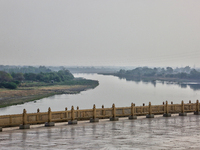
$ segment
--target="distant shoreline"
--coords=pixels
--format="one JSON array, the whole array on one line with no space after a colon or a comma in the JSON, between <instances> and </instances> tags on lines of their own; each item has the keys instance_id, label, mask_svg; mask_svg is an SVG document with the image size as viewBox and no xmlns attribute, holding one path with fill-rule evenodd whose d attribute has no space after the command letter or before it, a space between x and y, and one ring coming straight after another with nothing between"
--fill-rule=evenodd
<instances>
[{"instance_id":1,"label":"distant shoreline","mask_svg":"<svg viewBox=\"0 0 200 150\"><path fill-rule=\"evenodd\" d=\"M172 82L181 83L179 84L186 82L194 82L198 84L200 84L200 80L194 79L184 79L176 78L160 77L143 77L145 76L139 77L131 76L119 75L116 73L98 73L104 75L109 75L119 77L120 79L124 79L134 81L149 81L149 82L158 80L159 81L165 81Z\"/></svg>"}]
</instances>

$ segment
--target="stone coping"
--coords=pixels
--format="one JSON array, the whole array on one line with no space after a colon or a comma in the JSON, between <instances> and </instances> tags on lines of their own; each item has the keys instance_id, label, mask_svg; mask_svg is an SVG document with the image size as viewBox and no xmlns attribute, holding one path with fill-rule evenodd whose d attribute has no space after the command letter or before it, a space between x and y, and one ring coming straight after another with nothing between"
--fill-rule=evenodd
<instances>
[{"instance_id":1,"label":"stone coping","mask_svg":"<svg viewBox=\"0 0 200 150\"><path fill-rule=\"evenodd\" d=\"M139 119L152 119L160 117L163 117L163 115L154 115L154 118L146 118L146 116L137 116L137 119L133 120L131 120L127 117L123 117L119 118L119 122L121 119L121 121L125 120L130 121L137 121ZM14 130L20 130L19 127L20 126L15 126L17 127L10 127L2 128L2 132L4 132L9 131L7 132ZM35 125L30 125L30 129L23 129L25 130L29 130L39 128L47 128L43 125L45 124L39 124ZM78 121L77 125L76 126L78 125L81 126L85 124L91 124L90 121L91 120L86 120L82 121ZM57 126L68 126L68 122L58 122L60 123L55 123L55 126L50 127L53 128ZM100 124L102 122L111 122L109 118L105 119L99 119ZM187 116L184 117L186 117L190 115L194 115L194 112L190 113L187 113ZM179 116L179 114L171 114L171 117L175 116ZM98 123L97 121L96 123ZM70 126L72 126L71 124ZM23 131L22 129L21 131Z\"/></svg>"}]
</instances>

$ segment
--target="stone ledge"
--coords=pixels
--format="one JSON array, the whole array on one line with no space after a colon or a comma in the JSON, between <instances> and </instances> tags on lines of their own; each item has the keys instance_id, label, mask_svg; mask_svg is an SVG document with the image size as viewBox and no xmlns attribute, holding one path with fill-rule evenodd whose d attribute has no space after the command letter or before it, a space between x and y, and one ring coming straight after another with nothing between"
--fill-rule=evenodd
<instances>
[{"instance_id":1,"label":"stone ledge","mask_svg":"<svg viewBox=\"0 0 200 150\"><path fill-rule=\"evenodd\" d=\"M179 116L187 116L187 113L183 112L185 113L179 113Z\"/></svg>"},{"instance_id":2,"label":"stone ledge","mask_svg":"<svg viewBox=\"0 0 200 150\"><path fill-rule=\"evenodd\" d=\"M200 112L195 111L194 114L195 115L200 115Z\"/></svg>"},{"instance_id":3,"label":"stone ledge","mask_svg":"<svg viewBox=\"0 0 200 150\"><path fill-rule=\"evenodd\" d=\"M99 122L99 118L90 118L90 123Z\"/></svg>"},{"instance_id":4,"label":"stone ledge","mask_svg":"<svg viewBox=\"0 0 200 150\"><path fill-rule=\"evenodd\" d=\"M120 119L117 117L114 117L110 118L110 121L118 121Z\"/></svg>"},{"instance_id":5,"label":"stone ledge","mask_svg":"<svg viewBox=\"0 0 200 150\"><path fill-rule=\"evenodd\" d=\"M147 113L146 118L154 118L154 114L148 114Z\"/></svg>"},{"instance_id":6,"label":"stone ledge","mask_svg":"<svg viewBox=\"0 0 200 150\"><path fill-rule=\"evenodd\" d=\"M137 116L135 115L133 116L129 116L129 118L130 120L135 119L137 119Z\"/></svg>"},{"instance_id":7,"label":"stone ledge","mask_svg":"<svg viewBox=\"0 0 200 150\"><path fill-rule=\"evenodd\" d=\"M55 123L53 122L46 122L45 125L45 127L48 127L55 126Z\"/></svg>"},{"instance_id":8,"label":"stone ledge","mask_svg":"<svg viewBox=\"0 0 200 150\"><path fill-rule=\"evenodd\" d=\"M30 129L30 124L26 124L26 125L21 124L19 127L19 129Z\"/></svg>"},{"instance_id":9,"label":"stone ledge","mask_svg":"<svg viewBox=\"0 0 200 150\"><path fill-rule=\"evenodd\" d=\"M163 117L171 117L171 114L169 113L165 114L163 114Z\"/></svg>"},{"instance_id":10,"label":"stone ledge","mask_svg":"<svg viewBox=\"0 0 200 150\"><path fill-rule=\"evenodd\" d=\"M77 120L72 120L68 121L68 124L70 125L77 124Z\"/></svg>"}]
</instances>

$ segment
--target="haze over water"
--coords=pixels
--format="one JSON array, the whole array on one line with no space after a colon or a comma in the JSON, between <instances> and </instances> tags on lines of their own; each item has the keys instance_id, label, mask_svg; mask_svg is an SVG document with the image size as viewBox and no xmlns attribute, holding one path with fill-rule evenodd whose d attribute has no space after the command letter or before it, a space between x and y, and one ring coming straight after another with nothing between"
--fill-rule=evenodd
<instances>
[{"instance_id":1,"label":"haze over water","mask_svg":"<svg viewBox=\"0 0 200 150\"><path fill-rule=\"evenodd\" d=\"M39 100L36 101L36 103L32 102L24 103L26 104L12 106L0 109L0 115L11 114L17 114L22 113L24 107L27 111L27 113L36 112L37 108L39 108L41 112L47 112L49 106L54 111L58 111L65 110L66 106L69 110L73 104L75 107L79 106L79 109L89 109L93 107L93 104L96 104L96 107L99 108L103 105L107 108L112 106L113 103L115 103L116 107L121 107L130 106L132 102L139 106L145 103L147 106L150 101L153 105L162 104L162 102L168 100L170 104L171 100L172 102L180 104L183 99L186 104L190 99L194 103L200 96L200 90L194 90L187 86L182 89L180 85L174 84L168 84L160 82L153 83L149 82L143 82L127 81L124 79L119 79L118 77L93 74L75 74L74 77L83 77L89 79L98 80L100 84L96 88L81 92L80 94L68 95L67 94L57 95Z\"/></svg>"}]
</instances>

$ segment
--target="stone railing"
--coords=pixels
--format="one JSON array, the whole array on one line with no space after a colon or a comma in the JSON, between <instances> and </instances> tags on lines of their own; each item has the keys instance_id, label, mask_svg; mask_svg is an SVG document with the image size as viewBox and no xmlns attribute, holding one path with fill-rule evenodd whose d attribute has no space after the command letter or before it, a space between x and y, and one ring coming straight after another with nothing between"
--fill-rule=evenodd
<instances>
[{"instance_id":1,"label":"stone railing","mask_svg":"<svg viewBox=\"0 0 200 150\"><path fill-rule=\"evenodd\" d=\"M138 116L146 115L146 118L153 118L155 114L156 115L163 114L164 117L170 117L171 115L172 114L179 113L180 116L184 116L187 115L187 112L194 112L194 114L198 115L200 114L199 109L199 102L197 99L196 103L191 103L191 101L189 101L186 105L182 100L181 104L172 104L174 103L168 104L168 102L167 101L161 105L151 105L150 101L148 106L142 105L144 106L136 106L132 103L130 107L115 107L114 103L111 108L104 108L104 106L101 107L103 108L96 108L94 104L93 109L87 109L79 110L79 107L75 110L73 106L72 106L71 110L67 110L65 107L65 111L58 111L52 112L50 108L49 107L48 112L40 112L39 108L36 113L27 113L25 109L24 109L22 114L10 115L6 115L0 116L0 131L2 131L2 128L7 127L20 126L20 129L26 129L30 128L30 125L37 124L41 124L45 123L45 126L54 126L54 122L68 122L68 124L77 124L77 121L82 120L90 120L90 122L97 122L100 120L98 119L103 119L110 118L111 121L117 121L119 117L129 117L129 119L137 119L137 115Z\"/></svg>"}]
</instances>

